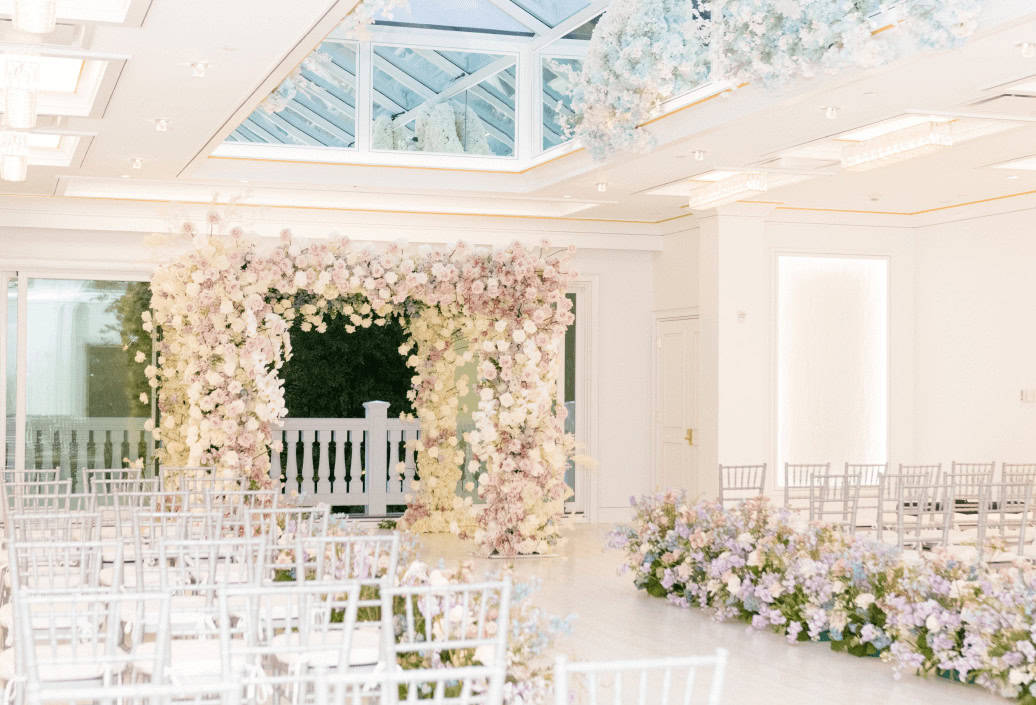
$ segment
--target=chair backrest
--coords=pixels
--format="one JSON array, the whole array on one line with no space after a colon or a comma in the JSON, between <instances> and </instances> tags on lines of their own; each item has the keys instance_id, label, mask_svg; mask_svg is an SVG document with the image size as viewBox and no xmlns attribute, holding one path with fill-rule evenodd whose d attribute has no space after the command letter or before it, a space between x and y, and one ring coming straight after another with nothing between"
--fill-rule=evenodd
<instances>
[{"instance_id":1,"label":"chair backrest","mask_svg":"<svg viewBox=\"0 0 1036 705\"><path fill-rule=\"evenodd\" d=\"M1027 482L1036 482L1036 463L1030 463L1026 464L1020 463L1001 463L1001 474L1002 482L1008 483Z\"/></svg>"},{"instance_id":2,"label":"chair backrest","mask_svg":"<svg viewBox=\"0 0 1036 705\"><path fill-rule=\"evenodd\" d=\"M241 705L242 682L235 680L216 682L184 682L180 680L174 684L165 684L150 682L140 682L95 686L78 685L73 689L66 688L53 693L44 693L36 699L39 705L95 705L99 703L117 703L121 705ZM340 701L341 705L352 705L352 701L345 703Z\"/></svg>"},{"instance_id":3,"label":"chair backrest","mask_svg":"<svg viewBox=\"0 0 1036 705\"><path fill-rule=\"evenodd\" d=\"M268 508L274 509L278 508L278 500L280 493L270 490L244 490L206 489L205 494L205 504L206 510L211 512L222 511L244 518L248 510Z\"/></svg>"},{"instance_id":4,"label":"chair backrest","mask_svg":"<svg viewBox=\"0 0 1036 705\"><path fill-rule=\"evenodd\" d=\"M53 482L61 479L60 474L61 472L59 468L51 469L24 469L20 470L12 469L3 469L3 481L5 485L16 483L24 483Z\"/></svg>"},{"instance_id":5,"label":"chair backrest","mask_svg":"<svg viewBox=\"0 0 1036 705\"><path fill-rule=\"evenodd\" d=\"M470 650L483 665L505 664L509 623L511 580L507 578L501 581L459 584L383 587L381 591L381 628L385 658L393 664L400 655L418 656L433 660L443 651Z\"/></svg>"},{"instance_id":6,"label":"chair backrest","mask_svg":"<svg viewBox=\"0 0 1036 705\"><path fill-rule=\"evenodd\" d=\"M555 705L596 705L606 703L626 705L685 705L692 702L707 705L719 705L722 696L727 658L726 649L717 649L712 656L674 657L655 659L590 662L569 662L563 654L557 657L554 670ZM711 671L711 677L699 678L698 673Z\"/></svg>"},{"instance_id":7,"label":"chair backrest","mask_svg":"<svg viewBox=\"0 0 1036 705\"><path fill-rule=\"evenodd\" d=\"M113 569L113 580L121 580L122 560L122 543L115 541L85 541L59 542L48 540L37 542L11 542L9 546L11 585L15 595L23 590L50 591L85 590L100 588L103 562L106 555L114 558ZM116 586L122 583L113 581Z\"/></svg>"},{"instance_id":8,"label":"chair backrest","mask_svg":"<svg viewBox=\"0 0 1036 705\"><path fill-rule=\"evenodd\" d=\"M949 487L951 501L973 503L978 501L984 490L992 483L995 470L995 462L987 463L962 463L952 462L950 473L946 474L944 483Z\"/></svg>"},{"instance_id":9,"label":"chair backrest","mask_svg":"<svg viewBox=\"0 0 1036 705\"><path fill-rule=\"evenodd\" d=\"M855 475L813 473L810 478L809 495L809 517L811 521L837 525L855 534L856 527L859 492L859 477Z\"/></svg>"},{"instance_id":10,"label":"chair backrest","mask_svg":"<svg viewBox=\"0 0 1036 705\"><path fill-rule=\"evenodd\" d=\"M724 505L729 501L739 501L754 496L761 496L764 492L765 487L766 463L758 465L719 465L719 502Z\"/></svg>"},{"instance_id":11,"label":"chair backrest","mask_svg":"<svg viewBox=\"0 0 1036 705\"><path fill-rule=\"evenodd\" d=\"M160 475L164 488L185 491L198 495L199 499L203 501L205 492L210 491L243 489L243 479L223 472L214 467L194 466L161 466Z\"/></svg>"},{"instance_id":12,"label":"chair backrest","mask_svg":"<svg viewBox=\"0 0 1036 705\"><path fill-rule=\"evenodd\" d=\"M35 542L48 541L67 542L99 540L101 536L101 515L96 512L65 512L61 513L35 513L10 515L8 529L11 540L22 542Z\"/></svg>"},{"instance_id":13,"label":"chair backrest","mask_svg":"<svg viewBox=\"0 0 1036 705\"><path fill-rule=\"evenodd\" d=\"M858 484L861 486L878 486L882 475L888 471L888 463L872 464L849 463L845 462L845 472L846 476L854 476L858 478Z\"/></svg>"},{"instance_id":14,"label":"chair backrest","mask_svg":"<svg viewBox=\"0 0 1036 705\"><path fill-rule=\"evenodd\" d=\"M978 516L977 545L980 560L984 557L988 542L997 539L1020 556L1024 555L1028 535L1031 530L1029 526L1034 508L1033 504L1036 482L1029 480L1023 481L992 483L983 489L983 494L978 503Z\"/></svg>"},{"instance_id":15,"label":"chair backrest","mask_svg":"<svg viewBox=\"0 0 1036 705\"><path fill-rule=\"evenodd\" d=\"M124 593L105 591L88 593L66 592L22 593L15 600L15 645L18 673L24 677L29 702L41 702L63 691L66 696L70 693L68 681L97 681L110 687L130 665L144 657L135 650L136 643L132 634L128 645L123 619L129 614L150 614L161 624L168 618L169 597L161 593ZM165 638L159 638L151 654L156 669L165 657Z\"/></svg>"},{"instance_id":16,"label":"chair backrest","mask_svg":"<svg viewBox=\"0 0 1036 705\"><path fill-rule=\"evenodd\" d=\"M898 474L903 475L910 475L925 474L930 482L936 483L940 482L942 473L942 464L903 464L899 464Z\"/></svg>"},{"instance_id":17,"label":"chair backrest","mask_svg":"<svg viewBox=\"0 0 1036 705\"><path fill-rule=\"evenodd\" d=\"M285 563L291 568L294 564L294 555L285 561L284 553L293 553L296 541L300 538L312 536L327 536L330 514L329 508L326 504L313 507L277 507L246 509L246 536L265 536L272 558L267 560L270 566Z\"/></svg>"},{"instance_id":18,"label":"chair backrest","mask_svg":"<svg viewBox=\"0 0 1036 705\"><path fill-rule=\"evenodd\" d=\"M215 538L204 540L164 540L159 543L160 569L166 572L164 583L182 585L259 585L263 574L263 563L265 556L265 541L261 538Z\"/></svg>"},{"instance_id":19,"label":"chair backrest","mask_svg":"<svg viewBox=\"0 0 1036 705\"><path fill-rule=\"evenodd\" d=\"M399 556L399 535L395 531L391 534L300 538L295 552L296 560L295 578L301 581L355 581L361 586L360 607L380 607L380 589L382 585L395 586L397 577Z\"/></svg>"},{"instance_id":20,"label":"chair backrest","mask_svg":"<svg viewBox=\"0 0 1036 705\"><path fill-rule=\"evenodd\" d=\"M128 467L124 468L100 469L102 468L86 469L82 471L85 483L84 491L94 493L109 494L113 491L109 483L131 480L143 480L143 470L139 468Z\"/></svg>"},{"instance_id":21,"label":"chair backrest","mask_svg":"<svg viewBox=\"0 0 1036 705\"><path fill-rule=\"evenodd\" d=\"M243 658L250 664L261 664L273 657L283 663L307 664L346 669L354 662L353 644L360 587L354 581L321 583L287 583L279 585L249 586L228 586L219 590L219 622L222 633L234 636L233 656ZM363 664L372 664L378 661L377 646Z\"/></svg>"},{"instance_id":22,"label":"chair backrest","mask_svg":"<svg viewBox=\"0 0 1036 705\"><path fill-rule=\"evenodd\" d=\"M798 510L808 509L811 483L811 479L814 474L826 475L830 473L830 463L810 464L801 464L785 463L783 475L783 503L785 508Z\"/></svg>"},{"instance_id":23,"label":"chair backrest","mask_svg":"<svg viewBox=\"0 0 1036 705\"><path fill-rule=\"evenodd\" d=\"M5 509L8 514L37 512L52 513L66 511L73 507L71 480L13 482L5 485Z\"/></svg>"}]
</instances>

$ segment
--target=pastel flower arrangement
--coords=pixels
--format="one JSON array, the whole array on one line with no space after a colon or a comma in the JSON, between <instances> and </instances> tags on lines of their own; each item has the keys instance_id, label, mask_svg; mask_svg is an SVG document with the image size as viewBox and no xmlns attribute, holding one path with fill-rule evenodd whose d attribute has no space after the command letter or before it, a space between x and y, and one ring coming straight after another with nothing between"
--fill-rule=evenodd
<instances>
[{"instance_id":1,"label":"pastel flower arrangement","mask_svg":"<svg viewBox=\"0 0 1036 705\"><path fill-rule=\"evenodd\" d=\"M228 236L204 235L185 225L195 248L153 273L151 310L143 314L145 330L157 332L157 364L145 367L150 386L158 392L161 427L149 426L161 443L159 458L164 465L213 467L246 479L251 487L270 486L270 449L279 450L273 429L287 413L279 371L291 354L290 328L323 331L331 323L350 329L385 324L389 317L399 317L412 339L400 349L414 373L411 397L422 434L416 445L419 478L400 527L419 532L446 531L474 537L486 554L510 555L548 552L559 541L558 520L570 491L564 482L564 469L573 452L573 438L564 433L564 406L554 403L561 341L573 317L565 292L572 275L564 256L546 249L532 250L516 244L502 250L474 249L463 244L447 249L389 246L379 249L356 249L346 239L321 241L303 247L285 232L280 243L264 251L236 229ZM478 493L486 505L476 515L470 498L456 495L465 457L462 439L470 449L469 472L478 476ZM457 435L458 400L473 385L479 396L474 430ZM470 380L458 371L470 361L478 367L477 379Z\"/></svg>"},{"instance_id":2,"label":"pastel flower arrangement","mask_svg":"<svg viewBox=\"0 0 1036 705\"><path fill-rule=\"evenodd\" d=\"M712 500L689 502L683 494L671 492L634 500L635 516L631 526L619 527L610 534L609 545L625 552L625 569L631 570L637 587L680 606L706 608L719 620L737 619L783 635L790 641L828 641L832 649L860 656L878 656L893 666L897 675L908 672L938 675L975 684L1028 705L1036 705L1036 570L1024 563L1000 568L962 561L943 551L901 553L897 549L864 537L852 537L830 525L799 526L786 511L773 508L765 498L748 500L729 510Z\"/></svg>"},{"instance_id":3,"label":"pastel flower arrangement","mask_svg":"<svg viewBox=\"0 0 1036 705\"><path fill-rule=\"evenodd\" d=\"M752 82L774 84L855 67L873 67L919 50L950 48L974 33L984 0L904 0L891 4L873 0L615 0L596 28L579 75L574 77L573 108L576 116L568 128L598 159L651 142L640 125L661 113L662 103L708 81L726 80L735 86Z\"/></svg>"}]
</instances>

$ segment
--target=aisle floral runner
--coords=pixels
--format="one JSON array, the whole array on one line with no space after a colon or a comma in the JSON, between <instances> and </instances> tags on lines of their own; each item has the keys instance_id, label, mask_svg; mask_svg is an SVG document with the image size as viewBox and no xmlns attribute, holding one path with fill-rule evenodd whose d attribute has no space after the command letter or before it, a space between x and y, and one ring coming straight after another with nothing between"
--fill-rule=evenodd
<instances>
[{"instance_id":1,"label":"aisle floral runner","mask_svg":"<svg viewBox=\"0 0 1036 705\"><path fill-rule=\"evenodd\" d=\"M279 370L291 355L290 328L323 331L329 323L352 329L385 324L389 317L398 317L411 339L400 350L414 371L411 399L423 433L416 445L419 477L401 527L416 531L449 531L476 539L484 553L504 555L546 553L558 542L558 522L569 491L563 475L573 449L573 438L563 432L564 407L555 401L564 332L573 319L565 292L572 277L564 255L546 248L531 250L517 244L502 250L466 247L357 249L344 239L301 245L285 234L279 244L265 251L237 231L222 237L198 235L187 225L186 232L194 236L194 250L155 271L152 282L152 311L143 313L146 331L156 330L157 363L144 369L152 388L157 390L161 424L152 431L162 444L158 454L162 465L214 467L246 477L254 488L270 486L270 455L276 425L287 413ZM456 496L464 460L463 439L471 451L470 474L479 473L478 494L486 503L476 517L470 499ZM474 430L457 437L458 402L473 384L478 393L478 408L473 412ZM467 362L477 365L474 381L459 372Z\"/></svg>"},{"instance_id":2,"label":"aisle floral runner","mask_svg":"<svg viewBox=\"0 0 1036 705\"><path fill-rule=\"evenodd\" d=\"M680 606L706 608L718 619L738 619L784 635L790 641L829 641L832 649L860 656L879 656L900 673L936 674L974 684L1029 705L1036 705L1036 570L1024 563L999 569L961 562L945 553L902 554L896 549L863 537L852 538L830 526L794 527L788 512L773 509L765 499L747 501L727 511L714 501L688 502L682 494L669 493L636 500L633 525L616 529L610 536L610 546L623 550L637 587Z\"/></svg>"}]
</instances>

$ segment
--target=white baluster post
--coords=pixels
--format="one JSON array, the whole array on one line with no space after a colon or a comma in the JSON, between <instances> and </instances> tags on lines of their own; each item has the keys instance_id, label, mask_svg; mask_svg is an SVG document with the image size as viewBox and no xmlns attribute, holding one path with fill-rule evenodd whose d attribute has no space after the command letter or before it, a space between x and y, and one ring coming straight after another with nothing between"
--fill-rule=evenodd
<instances>
[{"instance_id":1,"label":"white baluster post","mask_svg":"<svg viewBox=\"0 0 1036 705\"><path fill-rule=\"evenodd\" d=\"M367 423L366 464L368 508L368 515L384 515L387 511L387 486L388 476L387 443L387 416L390 403L382 401L370 401L363 404Z\"/></svg>"}]
</instances>

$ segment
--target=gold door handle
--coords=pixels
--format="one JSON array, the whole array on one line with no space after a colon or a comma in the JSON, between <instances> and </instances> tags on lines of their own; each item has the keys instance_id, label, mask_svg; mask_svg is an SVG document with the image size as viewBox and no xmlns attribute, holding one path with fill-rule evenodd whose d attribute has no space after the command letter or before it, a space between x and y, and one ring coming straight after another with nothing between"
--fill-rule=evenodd
<instances>
[{"instance_id":1,"label":"gold door handle","mask_svg":"<svg viewBox=\"0 0 1036 705\"><path fill-rule=\"evenodd\" d=\"M685 435L685 439L689 445L694 446L693 437L693 429L688 428Z\"/></svg>"}]
</instances>

